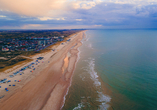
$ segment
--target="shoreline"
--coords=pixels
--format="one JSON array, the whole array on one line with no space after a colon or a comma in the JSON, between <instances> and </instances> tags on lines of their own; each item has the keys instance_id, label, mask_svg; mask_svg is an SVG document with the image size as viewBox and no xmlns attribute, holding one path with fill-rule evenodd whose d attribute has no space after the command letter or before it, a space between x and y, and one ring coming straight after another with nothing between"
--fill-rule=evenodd
<instances>
[{"instance_id":1,"label":"shoreline","mask_svg":"<svg viewBox=\"0 0 157 110\"><path fill-rule=\"evenodd\" d=\"M64 96L64 101L62 106L61 109L63 108L65 103L66 97L68 94L68 92L72 82L72 78L76 67L76 65L80 58L80 52L79 47L83 45L82 39L83 39L84 39L86 35L85 32L84 32L82 36L82 37L83 38L78 42L82 44L81 45L77 47L77 52L78 50L76 61L74 65L74 69L72 73L70 84L68 88L67 87L67 91L65 95Z\"/></svg>"},{"instance_id":2,"label":"shoreline","mask_svg":"<svg viewBox=\"0 0 157 110\"><path fill-rule=\"evenodd\" d=\"M77 62L78 56L78 47L82 45L81 40L82 40L84 31L76 34L75 33L76 36L73 35L73 40L71 41L60 50L55 53L51 59L50 64L43 70L36 76L27 83L21 88L20 88L12 95L7 99L0 103L0 107L3 109L11 110L18 109L38 109L49 110L49 108L57 109L61 109L64 105L65 97L68 92L71 82L71 80L75 66ZM66 65L67 61L64 59L67 59L67 55L68 57L68 66ZM65 65L64 72L62 72L62 70ZM69 52L71 56L68 56ZM73 47L74 45L74 48L70 48ZM50 104L54 103L53 104L53 105Z\"/></svg>"}]
</instances>

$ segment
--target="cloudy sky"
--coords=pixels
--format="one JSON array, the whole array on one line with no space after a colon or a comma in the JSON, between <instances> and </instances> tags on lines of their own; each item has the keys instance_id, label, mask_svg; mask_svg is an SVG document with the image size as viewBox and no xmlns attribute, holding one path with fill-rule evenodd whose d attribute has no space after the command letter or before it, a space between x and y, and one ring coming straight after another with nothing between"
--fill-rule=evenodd
<instances>
[{"instance_id":1,"label":"cloudy sky","mask_svg":"<svg viewBox=\"0 0 157 110\"><path fill-rule=\"evenodd\" d=\"M0 29L78 29L82 28L103 29L110 29L137 28L157 28L157 0L0 0Z\"/></svg>"}]
</instances>

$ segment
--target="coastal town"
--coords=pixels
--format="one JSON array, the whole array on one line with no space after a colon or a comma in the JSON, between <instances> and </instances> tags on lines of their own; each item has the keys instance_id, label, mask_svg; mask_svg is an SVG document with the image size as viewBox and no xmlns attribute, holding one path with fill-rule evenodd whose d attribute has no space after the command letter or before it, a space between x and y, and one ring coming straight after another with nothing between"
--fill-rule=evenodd
<instances>
[{"instance_id":1,"label":"coastal town","mask_svg":"<svg viewBox=\"0 0 157 110\"><path fill-rule=\"evenodd\" d=\"M47 47L54 44L59 41L63 41L64 37L65 36L54 36L52 37L34 37L16 38L10 39L12 38L8 39L2 38L0 40L0 44L3 45L1 51L39 51L46 48Z\"/></svg>"}]
</instances>

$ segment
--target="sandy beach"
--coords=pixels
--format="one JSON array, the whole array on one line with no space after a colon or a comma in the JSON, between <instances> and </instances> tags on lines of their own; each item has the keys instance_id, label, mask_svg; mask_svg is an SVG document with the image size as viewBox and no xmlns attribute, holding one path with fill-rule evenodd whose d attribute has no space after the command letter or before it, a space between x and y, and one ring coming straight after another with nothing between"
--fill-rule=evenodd
<instances>
[{"instance_id":1,"label":"sandy beach","mask_svg":"<svg viewBox=\"0 0 157 110\"><path fill-rule=\"evenodd\" d=\"M64 42L64 44L62 44L55 48L57 50L54 52L49 52L45 54L41 55L34 56L33 60L34 62L37 57L42 56L45 58L39 62L38 65L34 65L35 69L36 70L30 69L25 70L23 75L19 75L9 79L11 82L10 83L1 85L0 91L0 95L6 95L1 99L0 100L0 109L3 110L60 110L64 104L65 99L65 95L67 94L72 79L73 71L74 71L78 56L79 50L78 52L78 48L82 45L81 41L85 35L85 31L82 31L70 37L71 40L68 42ZM16 87L12 87L8 86L10 84L16 84ZM8 87L8 88L10 90L6 92L3 88ZM22 80L20 82L16 82L13 80L20 80L18 79ZM6 76L2 75L2 78ZM22 66L29 65L27 64L26 64ZM32 72L29 71L34 71Z\"/></svg>"}]
</instances>

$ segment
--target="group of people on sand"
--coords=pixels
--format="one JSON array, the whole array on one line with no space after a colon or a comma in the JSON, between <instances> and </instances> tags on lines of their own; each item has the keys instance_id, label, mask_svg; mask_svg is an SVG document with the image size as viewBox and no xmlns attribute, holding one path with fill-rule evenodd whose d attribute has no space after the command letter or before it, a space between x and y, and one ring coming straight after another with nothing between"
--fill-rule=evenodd
<instances>
[{"instance_id":1,"label":"group of people on sand","mask_svg":"<svg viewBox=\"0 0 157 110\"><path fill-rule=\"evenodd\" d=\"M37 62L33 62L27 66L26 66L22 68L18 71L14 72L11 76L10 74L9 77L12 78L18 75L19 73L19 75L23 75L25 70L28 69L33 69L29 72L33 72L36 68L35 69L35 65L38 65L38 63L40 63L38 60L42 60L44 58L42 57L41 59L41 57L37 60L36 61ZM4 88L4 89L6 92L9 91L9 87L13 86L17 86L16 85L17 82L21 82L21 80L14 80L16 79L12 80L7 80L7 78L5 78L0 81L1 85L0 84L0 89L2 89L2 87L3 83L7 83L10 85L7 85L9 86ZM6 95L2 95L1 97L0 95L0 99L1 99ZM9 84L11 82L14 81L14 84ZM41 62L44 63L44 61ZM48 62L49 64L49 61Z\"/></svg>"}]
</instances>

